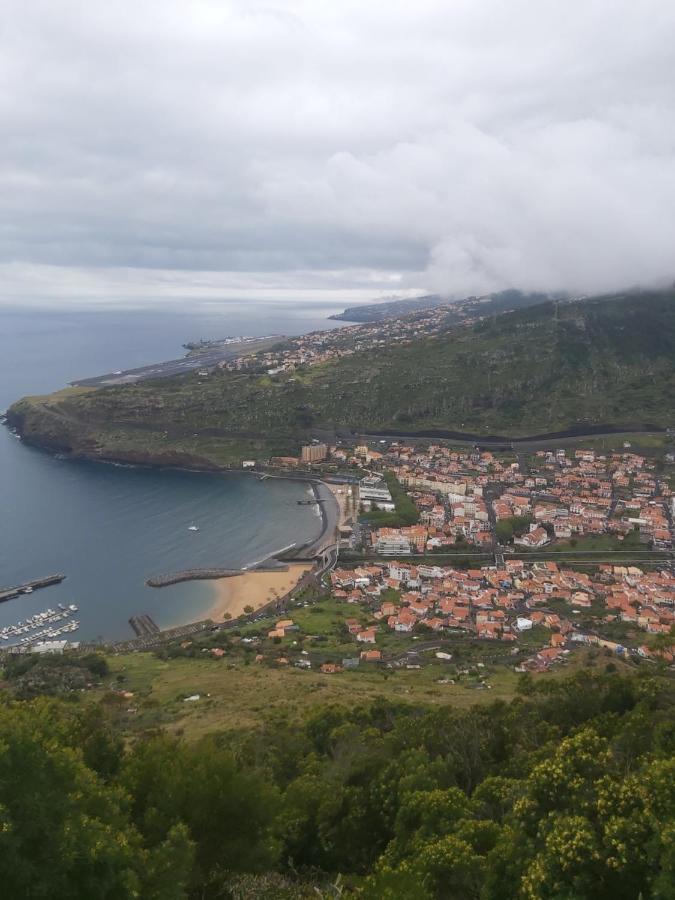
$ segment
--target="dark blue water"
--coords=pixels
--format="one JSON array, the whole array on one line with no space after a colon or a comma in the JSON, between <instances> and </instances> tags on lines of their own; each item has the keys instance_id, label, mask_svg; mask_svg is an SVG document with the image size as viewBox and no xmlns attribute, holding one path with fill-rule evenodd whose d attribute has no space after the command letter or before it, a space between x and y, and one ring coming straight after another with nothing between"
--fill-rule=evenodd
<instances>
[{"instance_id":1,"label":"dark blue water","mask_svg":"<svg viewBox=\"0 0 675 900\"><path fill-rule=\"evenodd\" d=\"M5 428L0 428L0 587L59 571L67 574L66 582L0 605L0 627L57 604L78 604L81 629L71 637L82 640L133 636L127 622L130 615L148 612L161 627L200 618L211 606L212 590L207 583L192 582L156 590L143 585L149 575L195 566L240 566L256 561L294 542L306 541L317 535L321 524L312 507L296 505L306 489L303 485L276 480L262 482L242 474L217 475L113 466L60 459L22 444ZM239 334L298 333L330 326L325 318L335 307L228 303L217 309L192 313L176 311L22 311L0 307L0 410L22 395L53 391L73 379L180 356L183 341ZM196 533L187 530L192 523L201 529Z\"/></svg>"}]
</instances>

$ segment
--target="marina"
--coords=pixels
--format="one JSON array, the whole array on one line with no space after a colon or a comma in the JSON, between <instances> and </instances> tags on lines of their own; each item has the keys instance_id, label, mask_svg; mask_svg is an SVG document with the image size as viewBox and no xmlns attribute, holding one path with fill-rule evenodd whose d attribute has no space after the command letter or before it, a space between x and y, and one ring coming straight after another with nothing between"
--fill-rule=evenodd
<instances>
[{"instance_id":1,"label":"marina","mask_svg":"<svg viewBox=\"0 0 675 900\"><path fill-rule=\"evenodd\" d=\"M81 622L71 617L79 610L75 604L66 605L58 604L57 609L49 608L10 625L0 628L0 640L9 644L18 644L32 646L44 641L50 641L62 635L78 631Z\"/></svg>"}]
</instances>

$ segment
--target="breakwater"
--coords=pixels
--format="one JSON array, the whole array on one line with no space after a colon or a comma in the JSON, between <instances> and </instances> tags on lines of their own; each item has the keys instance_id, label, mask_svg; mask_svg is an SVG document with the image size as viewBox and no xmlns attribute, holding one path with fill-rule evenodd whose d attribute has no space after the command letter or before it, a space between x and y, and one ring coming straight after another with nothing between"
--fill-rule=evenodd
<instances>
[{"instance_id":1,"label":"breakwater","mask_svg":"<svg viewBox=\"0 0 675 900\"><path fill-rule=\"evenodd\" d=\"M63 574L54 574L18 585L10 587L0 588L0 603L17 597L23 594L29 594L38 589L61 583L67 577Z\"/></svg>"},{"instance_id":2,"label":"breakwater","mask_svg":"<svg viewBox=\"0 0 675 900\"><path fill-rule=\"evenodd\" d=\"M194 569L184 570L163 575L149 577L145 582L147 586L158 588L192 580L209 580L235 576L241 574L241 569L206 568L202 569Z\"/></svg>"},{"instance_id":3,"label":"breakwater","mask_svg":"<svg viewBox=\"0 0 675 900\"><path fill-rule=\"evenodd\" d=\"M192 580L209 580L232 577L254 571L288 571L288 566L274 558L257 564L253 566L236 569L212 568L190 569L148 578L145 582L147 586L158 588Z\"/></svg>"}]
</instances>

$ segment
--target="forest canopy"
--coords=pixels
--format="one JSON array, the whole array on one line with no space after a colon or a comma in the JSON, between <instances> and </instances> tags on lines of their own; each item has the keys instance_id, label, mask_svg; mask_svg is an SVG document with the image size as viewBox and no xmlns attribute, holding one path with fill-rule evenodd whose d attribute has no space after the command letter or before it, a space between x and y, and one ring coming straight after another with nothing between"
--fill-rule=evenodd
<instances>
[{"instance_id":1,"label":"forest canopy","mask_svg":"<svg viewBox=\"0 0 675 900\"><path fill-rule=\"evenodd\" d=\"M52 699L7 700L0 709L0 876L6 896L43 898L204 898L349 896L398 900L521 900L595 898L662 900L675 896L675 692L665 679L583 671L570 678L536 682L524 675L518 699L460 711L448 707L428 709L382 701L358 709L326 708L309 716L303 726L271 715L263 728L193 741L157 733L126 743L101 705Z\"/></svg>"}]
</instances>

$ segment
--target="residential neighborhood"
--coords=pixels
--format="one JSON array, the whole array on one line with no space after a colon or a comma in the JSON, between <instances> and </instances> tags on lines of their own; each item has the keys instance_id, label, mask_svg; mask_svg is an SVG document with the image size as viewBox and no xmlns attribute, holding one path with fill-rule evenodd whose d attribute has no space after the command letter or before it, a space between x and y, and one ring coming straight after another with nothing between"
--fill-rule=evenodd
<instances>
[{"instance_id":1,"label":"residential neighborhood","mask_svg":"<svg viewBox=\"0 0 675 900\"><path fill-rule=\"evenodd\" d=\"M622 640L603 637L603 632L627 634L630 630L644 634L631 642L633 651L645 657L651 656L647 635L670 634L675 622L675 572L666 568L647 572L636 566L600 564L592 575L550 561L529 563L522 559L507 560L502 569L490 565L461 571L450 566L395 561L353 568L336 568L331 574L332 596L370 611L375 624L359 628L353 619L349 629L356 641L376 644L378 634L386 631L474 637L479 639L517 643L523 634L537 625L549 647L526 664L526 668L547 668L576 645L601 646L625 656L631 651Z\"/></svg>"},{"instance_id":2,"label":"residential neighborhood","mask_svg":"<svg viewBox=\"0 0 675 900\"><path fill-rule=\"evenodd\" d=\"M375 451L357 447L351 456L341 448L331 447L331 458L368 466L371 471L391 472L413 500L419 514L417 524L395 528L387 526L371 530L370 540L373 548L382 555L408 555L415 552L436 551L469 544L482 549L512 542L517 548L538 549L555 543L604 535L616 538L616 543L665 550L673 548L673 489L669 478L658 474L655 461L630 450L602 454L590 449L538 451L527 459L513 453L499 455L490 450L460 451L434 443L423 448L393 442L385 450ZM382 479L379 495L377 479L371 474L363 483L364 510L392 508L392 500Z\"/></svg>"}]
</instances>

